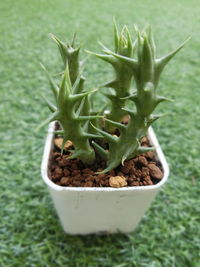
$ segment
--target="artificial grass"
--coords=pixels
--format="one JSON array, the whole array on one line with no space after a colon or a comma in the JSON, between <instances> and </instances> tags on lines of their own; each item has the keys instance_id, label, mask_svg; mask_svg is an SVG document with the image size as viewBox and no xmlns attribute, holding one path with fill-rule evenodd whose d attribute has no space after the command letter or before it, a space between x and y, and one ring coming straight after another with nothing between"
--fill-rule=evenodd
<instances>
[{"instance_id":1,"label":"artificial grass","mask_svg":"<svg viewBox=\"0 0 200 267\"><path fill-rule=\"evenodd\" d=\"M0 166L1 185L0 190L0 266L95 266L135 267L186 266L198 267L200 263L200 217L200 205L199 201L200 187L199 133L200 99L199 93L200 77L199 60L200 56L199 41L200 36L199 31L200 22L198 1L193 0L145 1L120 0L112 1L78 1L50 0L14 1L0 1L0 32L1 36L0 49L0 88L1 110L0 123L1 127ZM192 33L192 39L184 49L167 67L159 87L161 94L175 99L174 103L162 104L161 111L170 111L171 115L156 122L154 126L160 142L170 164L171 171L168 183L160 193L135 232L127 235L89 236L84 237L64 235L52 206L49 195L40 177L40 167L45 133L44 129L36 134L33 129L45 118L48 112L40 93L48 94L47 82L39 65L40 60L52 71L56 72L60 67L55 45L48 38L48 33L52 32L62 38L70 38L74 30L79 30L79 39L84 41L88 49L99 51L98 39L109 45L112 41L111 31L113 14L121 25L126 23L130 26L136 23L142 27L147 22L152 24L160 48L158 54L168 52ZM99 61L89 58L85 72L88 87L94 87L108 79L107 68Z\"/></svg>"}]
</instances>

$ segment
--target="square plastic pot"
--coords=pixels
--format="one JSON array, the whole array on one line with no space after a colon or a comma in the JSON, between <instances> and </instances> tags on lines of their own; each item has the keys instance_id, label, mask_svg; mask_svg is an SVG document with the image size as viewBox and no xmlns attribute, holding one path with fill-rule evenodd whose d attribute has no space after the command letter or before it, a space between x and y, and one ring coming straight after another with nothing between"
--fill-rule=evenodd
<instances>
[{"instance_id":1,"label":"square plastic pot","mask_svg":"<svg viewBox=\"0 0 200 267\"><path fill-rule=\"evenodd\" d=\"M62 187L53 183L48 176L48 167L50 154L53 144L53 132L55 123L50 123L45 145L41 168L42 177L48 188L52 198L54 205L63 228L66 233L71 234L111 233L115 233L119 232L124 233L132 232L136 227L158 192L167 180L169 173L169 168L163 153L152 128L149 129L148 134L149 139L152 145L156 148L157 158L161 162L164 173L164 176L160 182L154 185L117 188L103 187L89 187Z\"/></svg>"}]
</instances>

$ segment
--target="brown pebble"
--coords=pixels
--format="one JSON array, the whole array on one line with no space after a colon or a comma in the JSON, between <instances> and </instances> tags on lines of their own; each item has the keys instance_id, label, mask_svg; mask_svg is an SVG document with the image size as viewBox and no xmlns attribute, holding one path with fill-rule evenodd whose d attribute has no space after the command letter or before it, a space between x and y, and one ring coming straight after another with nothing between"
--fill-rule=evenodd
<instances>
[{"instance_id":1,"label":"brown pebble","mask_svg":"<svg viewBox=\"0 0 200 267\"><path fill-rule=\"evenodd\" d=\"M112 188L113 187L117 188L127 186L127 184L126 180L124 176L113 176L109 178L109 184Z\"/></svg>"},{"instance_id":2,"label":"brown pebble","mask_svg":"<svg viewBox=\"0 0 200 267\"><path fill-rule=\"evenodd\" d=\"M151 177L150 176L146 176L145 179L146 181L151 182Z\"/></svg>"},{"instance_id":3,"label":"brown pebble","mask_svg":"<svg viewBox=\"0 0 200 267\"><path fill-rule=\"evenodd\" d=\"M124 166L121 167L121 171L125 174L128 174L131 168L134 167L134 162L131 160L127 161L125 161Z\"/></svg>"},{"instance_id":4,"label":"brown pebble","mask_svg":"<svg viewBox=\"0 0 200 267\"><path fill-rule=\"evenodd\" d=\"M80 187L81 186L81 182L78 180L73 180L72 183L73 186L76 187Z\"/></svg>"},{"instance_id":5,"label":"brown pebble","mask_svg":"<svg viewBox=\"0 0 200 267\"><path fill-rule=\"evenodd\" d=\"M57 167L54 171L54 174L55 178L61 178L63 176L63 172L61 168Z\"/></svg>"},{"instance_id":6,"label":"brown pebble","mask_svg":"<svg viewBox=\"0 0 200 267\"><path fill-rule=\"evenodd\" d=\"M131 169L125 166L121 167L121 172L117 174L119 175L123 174L121 173L128 174L130 170Z\"/></svg>"},{"instance_id":7,"label":"brown pebble","mask_svg":"<svg viewBox=\"0 0 200 267\"><path fill-rule=\"evenodd\" d=\"M162 171L157 166L153 164L149 164L148 167L150 171L150 175L154 178L158 179L162 179L163 175Z\"/></svg>"},{"instance_id":8,"label":"brown pebble","mask_svg":"<svg viewBox=\"0 0 200 267\"><path fill-rule=\"evenodd\" d=\"M141 143L148 143L148 141L147 137L143 137L141 141Z\"/></svg>"},{"instance_id":9,"label":"brown pebble","mask_svg":"<svg viewBox=\"0 0 200 267\"><path fill-rule=\"evenodd\" d=\"M109 185L109 180L107 180L109 179L105 180L105 185L107 188L110 184Z\"/></svg>"},{"instance_id":10,"label":"brown pebble","mask_svg":"<svg viewBox=\"0 0 200 267\"><path fill-rule=\"evenodd\" d=\"M65 167L67 164L67 159L63 158L58 161L58 165L61 167Z\"/></svg>"},{"instance_id":11,"label":"brown pebble","mask_svg":"<svg viewBox=\"0 0 200 267\"><path fill-rule=\"evenodd\" d=\"M76 163L75 162L71 164L71 168L69 169L74 170L75 170L79 169Z\"/></svg>"},{"instance_id":12,"label":"brown pebble","mask_svg":"<svg viewBox=\"0 0 200 267\"><path fill-rule=\"evenodd\" d=\"M135 177L136 171L135 167L132 167L129 171L129 174L133 177L134 175Z\"/></svg>"},{"instance_id":13,"label":"brown pebble","mask_svg":"<svg viewBox=\"0 0 200 267\"><path fill-rule=\"evenodd\" d=\"M54 139L54 144L55 144L57 148L61 149L62 147L63 138L61 137L57 138ZM65 150L67 150L71 147L72 147L73 144L72 143L69 139L65 144L64 147Z\"/></svg>"},{"instance_id":14,"label":"brown pebble","mask_svg":"<svg viewBox=\"0 0 200 267\"><path fill-rule=\"evenodd\" d=\"M99 183L101 178L98 176L93 176L96 183L98 184Z\"/></svg>"},{"instance_id":15,"label":"brown pebble","mask_svg":"<svg viewBox=\"0 0 200 267\"><path fill-rule=\"evenodd\" d=\"M148 164L148 163L147 159L143 156L139 156L138 158L138 162L144 166L147 166Z\"/></svg>"},{"instance_id":16,"label":"brown pebble","mask_svg":"<svg viewBox=\"0 0 200 267\"><path fill-rule=\"evenodd\" d=\"M141 170L137 169L135 171L135 175L137 178L141 178L142 177L142 173Z\"/></svg>"},{"instance_id":17,"label":"brown pebble","mask_svg":"<svg viewBox=\"0 0 200 267\"><path fill-rule=\"evenodd\" d=\"M82 170L82 173L85 174L93 174L94 173L93 170L89 169L90 168L86 168Z\"/></svg>"},{"instance_id":18,"label":"brown pebble","mask_svg":"<svg viewBox=\"0 0 200 267\"><path fill-rule=\"evenodd\" d=\"M125 115L122 120L122 123L126 125L127 125L130 119L130 116L129 115Z\"/></svg>"},{"instance_id":19,"label":"brown pebble","mask_svg":"<svg viewBox=\"0 0 200 267\"><path fill-rule=\"evenodd\" d=\"M59 162L62 158L61 159L61 155L57 157L56 156L55 161Z\"/></svg>"},{"instance_id":20,"label":"brown pebble","mask_svg":"<svg viewBox=\"0 0 200 267\"><path fill-rule=\"evenodd\" d=\"M79 175L73 176L73 180L78 180L79 181L83 179L83 176L81 174L77 174Z\"/></svg>"},{"instance_id":21,"label":"brown pebble","mask_svg":"<svg viewBox=\"0 0 200 267\"><path fill-rule=\"evenodd\" d=\"M70 175L70 171L69 170L65 168L63 171L63 173L65 177Z\"/></svg>"},{"instance_id":22,"label":"brown pebble","mask_svg":"<svg viewBox=\"0 0 200 267\"><path fill-rule=\"evenodd\" d=\"M74 176L79 175L81 173L80 170L72 170L71 175Z\"/></svg>"},{"instance_id":23,"label":"brown pebble","mask_svg":"<svg viewBox=\"0 0 200 267\"><path fill-rule=\"evenodd\" d=\"M127 181L131 183L134 182L134 178L130 177L129 176L127 180L129 180Z\"/></svg>"},{"instance_id":24,"label":"brown pebble","mask_svg":"<svg viewBox=\"0 0 200 267\"><path fill-rule=\"evenodd\" d=\"M68 185L69 184L71 179L68 177L62 177L60 181L60 185Z\"/></svg>"},{"instance_id":25,"label":"brown pebble","mask_svg":"<svg viewBox=\"0 0 200 267\"><path fill-rule=\"evenodd\" d=\"M133 186L139 186L141 184L137 181L132 182L130 185Z\"/></svg>"},{"instance_id":26,"label":"brown pebble","mask_svg":"<svg viewBox=\"0 0 200 267\"><path fill-rule=\"evenodd\" d=\"M154 157L154 153L156 152L150 151L146 153L145 156L150 159L153 159Z\"/></svg>"},{"instance_id":27,"label":"brown pebble","mask_svg":"<svg viewBox=\"0 0 200 267\"><path fill-rule=\"evenodd\" d=\"M142 167L142 171L141 169L142 173L142 177L145 177L149 175L149 168L147 167Z\"/></svg>"},{"instance_id":28,"label":"brown pebble","mask_svg":"<svg viewBox=\"0 0 200 267\"><path fill-rule=\"evenodd\" d=\"M91 175L90 175L84 180L87 181L92 181L92 182L96 179Z\"/></svg>"},{"instance_id":29,"label":"brown pebble","mask_svg":"<svg viewBox=\"0 0 200 267\"><path fill-rule=\"evenodd\" d=\"M102 186L105 186L105 180L101 179L103 180L100 180L99 184Z\"/></svg>"},{"instance_id":30,"label":"brown pebble","mask_svg":"<svg viewBox=\"0 0 200 267\"><path fill-rule=\"evenodd\" d=\"M92 187L93 186L93 182L91 181L87 181L84 185L84 187Z\"/></svg>"},{"instance_id":31,"label":"brown pebble","mask_svg":"<svg viewBox=\"0 0 200 267\"><path fill-rule=\"evenodd\" d=\"M50 167L52 171L57 167L57 164L52 164Z\"/></svg>"},{"instance_id":32,"label":"brown pebble","mask_svg":"<svg viewBox=\"0 0 200 267\"><path fill-rule=\"evenodd\" d=\"M100 179L104 178L106 175L107 174L99 174L96 176Z\"/></svg>"}]
</instances>

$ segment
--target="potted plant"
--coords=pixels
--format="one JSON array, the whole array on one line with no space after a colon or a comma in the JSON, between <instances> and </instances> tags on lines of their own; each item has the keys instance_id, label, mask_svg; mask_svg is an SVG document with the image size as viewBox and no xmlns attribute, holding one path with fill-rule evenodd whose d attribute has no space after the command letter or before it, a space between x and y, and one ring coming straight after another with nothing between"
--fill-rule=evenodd
<instances>
[{"instance_id":1,"label":"potted plant","mask_svg":"<svg viewBox=\"0 0 200 267\"><path fill-rule=\"evenodd\" d=\"M59 74L60 84L59 86L43 66L47 76L55 99L55 104L45 99L51 113L50 117L40 126L50 123L43 157L41 170L43 179L47 185L51 195L59 217L65 232L72 234L83 234L105 232L129 232L133 231L149 206L158 191L168 178L169 171L167 163L151 126L153 122L163 116L162 114L153 114L157 106L168 99L157 94L158 81L165 66L185 44L185 42L172 52L162 58L156 58L156 48L150 27L143 31L138 30L135 26L136 37L134 42L126 25L119 34L116 24L114 22L114 52L103 45L103 54L88 52L110 64L114 70L115 76L113 80L98 87L99 91L102 87L107 88L105 95L107 100L102 110L95 110L95 100L93 96L97 90L84 90L84 83L85 79L82 74L82 63L79 59L80 46L76 46L74 37L70 43L64 43L55 36L51 35L53 39L57 44L64 64L64 71Z\"/></svg>"}]
</instances>

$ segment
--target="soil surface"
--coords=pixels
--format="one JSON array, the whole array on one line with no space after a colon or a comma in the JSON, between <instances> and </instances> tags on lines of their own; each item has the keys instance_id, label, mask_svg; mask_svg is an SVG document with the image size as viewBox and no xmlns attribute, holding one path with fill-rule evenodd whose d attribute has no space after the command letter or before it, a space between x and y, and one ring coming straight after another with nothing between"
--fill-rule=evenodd
<instances>
[{"instance_id":1,"label":"soil surface","mask_svg":"<svg viewBox=\"0 0 200 267\"><path fill-rule=\"evenodd\" d=\"M161 164L156 158L156 152L148 152L132 159L124 162L124 166L120 165L120 166L105 174L98 174L95 172L101 172L106 166L105 161L103 161L97 157L96 163L92 166L88 166L84 165L81 161L77 159L73 160L67 159L69 155L69 152L65 152L62 156L58 146L54 145L53 149L51 153L49 165L49 178L56 184L61 186L74 187L117 187L132 186L143 186L152 185L158 183L163 177L163 172ZM147 138L143 138L142 143L143 146L149 146L149 142ZM54 139L54 144L57 144L58 142L57 138Z\"/></svg>"}]
</instances>

